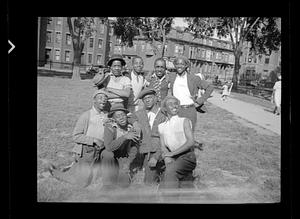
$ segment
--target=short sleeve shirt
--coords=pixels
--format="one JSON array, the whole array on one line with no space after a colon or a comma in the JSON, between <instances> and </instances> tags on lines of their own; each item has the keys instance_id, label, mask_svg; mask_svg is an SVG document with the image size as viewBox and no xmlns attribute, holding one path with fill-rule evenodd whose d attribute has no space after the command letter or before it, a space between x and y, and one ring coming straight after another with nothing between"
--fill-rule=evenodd
<instances>
[{"instance_id":1,"label":"short sleeve shirt","mask_svg":"<svg viewBox=\"0 0 300 219\"><path fill-rule=\"evenodd\" d=\"M107 86L109 88L120 89L122 90L127 88L131 88L131 82L129 78L125 76L122 76L116 77L112 75L110 78L110 80ZM113 101L114 103L118 102L122 102L125 101L121 98L113 98L108 100L112 103Z\"/></svg>"}]
</instances>

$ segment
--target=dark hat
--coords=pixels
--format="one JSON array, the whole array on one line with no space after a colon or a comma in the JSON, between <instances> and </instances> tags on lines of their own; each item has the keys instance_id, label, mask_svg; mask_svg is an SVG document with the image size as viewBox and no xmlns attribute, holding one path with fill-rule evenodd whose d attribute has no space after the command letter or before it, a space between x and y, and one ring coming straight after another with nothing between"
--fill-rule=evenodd
<instances>
[{"instance_id":1,"label":"dark hat","mask_svg":"<svg viewBox=\"0 0 300 219\"><path fill-rule=\"evenodd\" d=\"M144 88L140 93L138 97L138 99L142 99L145 95L150 94L156 94L156 91L154 89L150 88Z\"/></svg>"},{"instance_id":2,"label":"dark hat","mask_svg":"<svg viewBox=\"0 0 300 219\"><path fill-rule=\"evenodd\" d=\"M109 93L107 92L103 89L98 89L100 90L96 90L93 95L93 99L94 97L95 99L96 95L101 94L105 94L107 97Z\"/></svg>"},{"instance_id":3,"label":"dark hat","mask_svg":"<svg viewBox=\"0 0 300 219\"><path fill-rule=\"evenodd\" d=\"M100 71L102 72L97 73L92 80L92 81L94 85L94 86L98 86L105 82L105 81L109 76L110 75L103 73L105 72Z\"/></svg>"},{"instance_id":4,"label":"dark hat","mask_svg":"<svg viewBox=\"0 0 300 219\"><path fill-rule=\"evenodd\" d=\"M111 103L111 105L108 115L108 117L112 117L113 113L117 111L123 111L127 114L129 113L129 109L128 111L124 106L123 103Z\"/></svg>"},{"instance_id":5,"label":"dark hat","mask_svg":"<svg viewBox=\"0 0 300 219\"><path fill-rule=\"evenodd\" d=\"M122 61L121 62L122 66L125 66L126 64L125 60L124 60L122 55L118 54L114 54L107 63L108 66L111 66L113 61L116 60Z\"/></svg>"}]
</instances>

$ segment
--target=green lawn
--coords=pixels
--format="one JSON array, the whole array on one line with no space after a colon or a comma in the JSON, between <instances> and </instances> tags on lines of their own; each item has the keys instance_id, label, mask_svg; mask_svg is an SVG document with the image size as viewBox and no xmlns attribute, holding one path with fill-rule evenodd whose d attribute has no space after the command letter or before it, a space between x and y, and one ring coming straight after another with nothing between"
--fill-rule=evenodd
<instances>
[{"instance_id":1,"label":"green lawn","mask_svg":"<svg viewBox=\"0 0 300 219\"><path fill-rule=\"evenodd\" d=\"M207 102L208 113L198 115L198 122L195 134L196 140L204 143L204 151L196 151L198 165L195 172L199 177L196 183L201 194L194 197L197 202L280 202L280 136L273 134L266 134L258 129L250 128L241 124L234 115ZM38 121L37 140L37 155L38 159L37 168L38 173L43 171L43 159L56 163L66 162L55 154L59 150L71 150L73 146L71 134L76 121L82 112L90 108L91 104L91 96L94 90L90 80L84 80L76 82L66 78L50 77L38 77L38 88L37 117ZM51 178L47 178L38 181L38 201L59 201L72 200L72 197L84 197L81 199L88 199L100 200L95 191L90 189L78 189L67 184L59 182Z\"/></svg>"}]
</instances>

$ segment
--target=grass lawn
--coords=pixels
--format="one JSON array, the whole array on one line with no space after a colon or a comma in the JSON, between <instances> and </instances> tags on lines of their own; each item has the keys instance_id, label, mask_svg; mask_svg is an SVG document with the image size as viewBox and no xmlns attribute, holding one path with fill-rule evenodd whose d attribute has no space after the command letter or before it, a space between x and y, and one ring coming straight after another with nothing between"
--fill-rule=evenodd
<instances>
[{"instance_id":1,"label":"grass lawn","mask_svg":"<svg viewBox=\"0 0 300 219\"><path fill-rule=\"evenodd\" d=\"M232 114L207 102L208 113L198 115L198 121L195 133L196 140L204 143L204 151L196 151L197 159L197 167L194 173L199 176L196 181L198 191L181 199L187 202L208 203L225 202L234 203L280 202L280 136L273 134L266 134L256 129L245 126ZM38 77L38 84L37 119L38 123L37 138L37 173L43 172L43 158L57 164L67 162L55 154L60 150L71 150L74 146L71 135L76 121L81 113L89 109L91 105L91 96L94 90L90 80L84 80L76 82L66 78L50 77ZM79 201L89 200L100 201L101 198L93 188L80 189L50 178L38 179L38 201ZM151 195L152 199L145 200L160 201ZM140 197L134 201L144 201ZM145 190L141 190L140 194L145 193ZM123 200L119 197L117 201Z\"/></svg>"}]
</instances>

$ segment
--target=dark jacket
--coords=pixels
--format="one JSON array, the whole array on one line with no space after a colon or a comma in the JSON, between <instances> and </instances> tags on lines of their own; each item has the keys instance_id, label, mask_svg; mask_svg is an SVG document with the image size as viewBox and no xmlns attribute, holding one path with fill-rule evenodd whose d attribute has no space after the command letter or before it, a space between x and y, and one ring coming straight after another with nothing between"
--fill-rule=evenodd
<instances>
[{"instance_id":1,"label":"dark jacket","mask_svg":"<svg viewBox=\"0 0 300 219\"><path fill-rule=\"evenodd\" d=\"M202 105L210 96L214 89L212 85L206 81L201 79L200 77L190 73L187 73L187 81L189 90L191 95L196 97L198 94L198 90L200 89L204 89L205 91L205 92L201 97L197 97L196 102L200 105ZM173 96L173 87L177 74L172 72L172 73L169 74L170 86L171 93Z\"/></svg>"},{"instance_id":2,"label":"dark jacket","mask_svg":"<svg viewBox=\"0 0 300 219\"><path fill-rule=\"evenodd\" d=\"M159 135L158 130L158 125L166 120L166 116L160 110L157 114L153 123L152 130L150 126L148 117L146 109L142 109L135 112L135 116L137 117L138 121L142 128L142 140L139 148L139 152L142 153L155 152L154 156L157 160L161 154L161 148Z\"/></svg>"},{"instance_id":3,"label":"dark jacket","mask_svg":"<svg viewBox=\"0 0 300 219\"><path fill-rule=\"evenodd\" d=\"M123 148L127 149L129 147L133 146L133 142L130 140L125 138L124 135L118 137L117 134L117 124L107 123L105 124L104 133L104 141L105 149L113 152ZM130 123L127 127L131 127L127 130L132 129L133 129L133 127Z\"/></svg>"}]
</instances>

